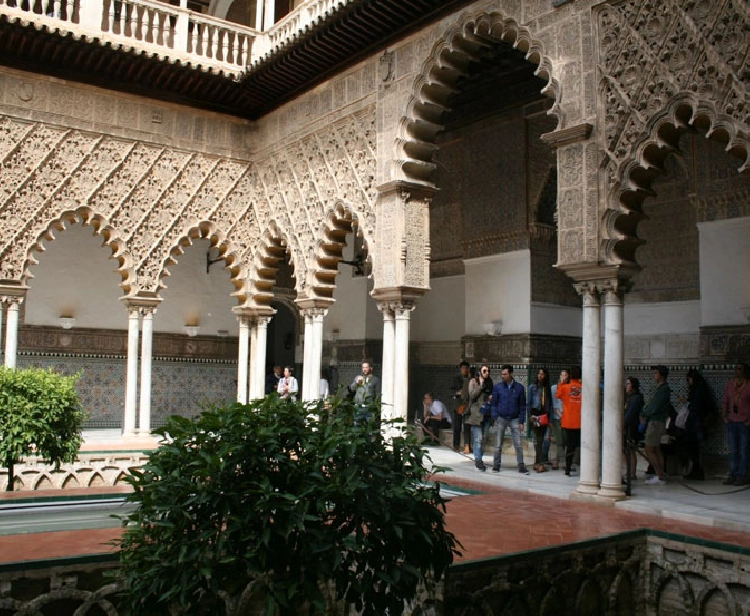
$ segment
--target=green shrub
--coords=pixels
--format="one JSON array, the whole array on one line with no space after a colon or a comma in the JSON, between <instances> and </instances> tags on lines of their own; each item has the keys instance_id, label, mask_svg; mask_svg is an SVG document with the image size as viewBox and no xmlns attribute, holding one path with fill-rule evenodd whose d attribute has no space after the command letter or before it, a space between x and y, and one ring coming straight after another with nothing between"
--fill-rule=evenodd
<instances>
[{"instance_id":1,"label":"green shrub","mask_svg":"<svg viewBox=\"0 0 750 616\"><path fill-rule=\"evenodd\" d=\"M34 453L48 460L58 468L61 462L73 462L83 441L81 432L84 416L75 386L80 375L64 376L49 370L33 368L19 370L8 368L0 368L0 460L8 470L8 491L14 490L13 467L25 456Z\"/></svg>"},{"instance_id":2,"label":"green shrub","mask_svg":"<svg viewBox=\"0 0 750 616\"><path fill-rule=\"evenodd\" d=\"M401 614L406 601L414 599L421 585L430 590L451 563L458 543L444 526L444 500L437 485L424 484L427 474L425 451L397 425L387 425L399 434L387 444L375 422L357 424L353 403L337 399L329 410L269 397L255 403L208 411L195 419L171 417L162 432L172 440L153 453L148 463L129 480L135 490L129 500L140 506L123 521L128 525L119 546L126 591L124 608L136 614L244 614L259 602L266 615L346 613L350 606L367 615Z\"/></svg>"}]
</instances>

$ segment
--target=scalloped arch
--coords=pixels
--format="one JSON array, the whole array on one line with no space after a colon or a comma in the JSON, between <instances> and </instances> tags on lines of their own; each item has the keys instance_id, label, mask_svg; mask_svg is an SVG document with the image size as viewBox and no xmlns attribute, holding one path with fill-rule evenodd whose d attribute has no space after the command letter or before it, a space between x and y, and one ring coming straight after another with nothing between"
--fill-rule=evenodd
<instances>
[{"instance_id":1,"label":"scalloped arch","mask_svg":"<svg viewBox=\"0 0 750 616\"><path fill-rule=\"evenodd\" d=\"M505 42L525 53L525 59L537 65L536 75L548 82L541 92L555 101L549 113L557 116L559 128L563 126L564 118L559 104L560 88L559 82L554 78L552 62L545 52L542 42L534 38L529 29L498 13L481 13L476 15L460 17L461 21L449 29L443 38L436 43L413 83L411 95L407 101L405 115L399 123L394 146L394 160L401 178L432 186L435 167L432 157L437 147L435 141L438 134L444 127L441 119L444 111L449 110L449 97L457 88L457 82L470 62L477 60L482 50Z\"/></svg>"},{"instance_id":2,"label":"scalloped arch","mask_svg":"<svg viewBox=\"0 0 750 616\"><path fill-rule=\"evenodd\" d=\"M232 283L239 292L244 287L244 278L247 274L248 267L240 261L240 250L213 221L204 220L189 226L176 242L169 247L168 255L163 261L158 277L158 283L157 292L167 288L163 280L170 275L169 267L178 263L178 257L184 253L184 247L190 246L197 239L208 239L213 247L217 249L219 253L217 257L225 262L225 267L230 271Z\"/></svg>"},{"instance_id":3,"label":"scalloped arch","mask_svg":"<svg viewBox=\"0 0 750 616\"><path fill-rule=\"evenodd\" d=\"M284 259L287 252L289 253L290 263L293 271L299 274L299 270L305 271L304 264L297 243L291 240L292 236L283 229L275 220L271 220L261 237L258 248L254 255L248 285L247 293L248 299L253 305L258 306L270 307L271 302L274 298L273 289L275 283L280 261ZM297 274L295 287L298 297L302 295L304 288L304 282L301 282L301 276Z\"/></svg>"},{"instance_id":4,"label":"scalloped arch","mask_svg":"<svg viewBox=\"0 0 750 616\"><path fill-rule=\"evenodd\" d=\"M122 234L108 222L104 216L96 213L88 207L81 207L74 210L64 211L56 218L48 222L43 230L38 234L35 242L26 249L26 258L24 262L21 280L24 284L33 277L30 269L39 262L33 256L33 252L44 252L44 241L50 242L56 239L54 231L64 232L69 224L79 223L84 226L91 226L94 230L94 234L102 236L104 245L109 247L112 252L111 257L118 261L118 272L122 279L120 284L127 295L136 292L135 283L136 277L131 256L127 249L127 243Z\"/></svg>"},{"instance_id":5,"label":"scalloped arch","mask_svg":"<svg viewBox=\"0 0 750 616\"><path fill-rule=\"evenodd\" d=\"M350 204L339 201L326 212L325 221L322 230L322 237L317 241L314 276L312 284L312 290L318 298L332 299L338 273L338 264L341 260L346 242L345 238L350 233L354 233L363 240L365 248L365 255L367 260L371 260L372 249L370 235L362 226L363 219Z\"/></svg>"},{"instance_id":6,"label":"scalloped arch","mask_svg":"<svg viewBox=\"0 0 750 616\"><path fill-rule=\"evenodd\" d=\"M721 112L709 101L699 100L691 93L683 93L672 98L661 113L654 115L647 124L642 135L631 147L632 155L622 162L612 173L610 189L607 196L607 207L602 216L603 237L601 246L603 255L608 262L632 266L637 266L635 251L644 242L637 237L637 224L644 218L643 203L647 197L655 195L650 185L655 177L664 173L664 161L671 153L678 153L678 142L681 134L688 130L698 129L704 132L706 137L724 144L726 152L738 159L738 173L750 174L750 135L745 127L740 126L729 116Z\"/></svg>"}]
</instances>

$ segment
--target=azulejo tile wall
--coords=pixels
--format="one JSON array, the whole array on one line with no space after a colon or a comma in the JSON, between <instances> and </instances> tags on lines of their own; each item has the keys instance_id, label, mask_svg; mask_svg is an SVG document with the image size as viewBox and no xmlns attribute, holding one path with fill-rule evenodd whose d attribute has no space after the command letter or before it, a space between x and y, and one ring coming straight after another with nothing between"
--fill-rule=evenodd
<instances>
[{"instance_id":1,"label":"azulejo tile wall","mask_svg":"<svg viewBox=\"0 0 750 616\"><path fill-rule=\"evenodd\" d=\"M236 388L237 366L236 361L224 360L183 360L155 359L152 366L151 424L153 428L163 424L169 415L195 416L209 405L236 401ZM25 355L21 354L18 361L19 367L31 367L50 368L63 374L80 374L78 389L84 409L89 413L85 427L121 427L123 421L126 361L124 357L108 356Z\"/></svg>"}]
</instances>

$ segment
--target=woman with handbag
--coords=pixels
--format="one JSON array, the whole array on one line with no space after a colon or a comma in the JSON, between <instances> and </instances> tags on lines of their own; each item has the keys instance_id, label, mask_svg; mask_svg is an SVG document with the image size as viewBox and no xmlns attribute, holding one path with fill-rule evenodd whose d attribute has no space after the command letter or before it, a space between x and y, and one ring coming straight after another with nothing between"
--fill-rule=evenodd
<instances>
[{"instance_id":1,"label":"woman with handbag","mask_svg":"<svg viewBox=\"0 0 750 616\"><path fill-rule=\"evenodd\" d=\"M482 365L479 371L469 383L469 408L464 417L465 424L471 427L475 465L476 469L483 472L487 470L483 460L484 439L489 423L489 399L492 393L493 382L490 376L490 368L486 365Z\"/></svg>"},{"instance_id":2,"label":"woman with handbag","mask_svg":"<svg viewBox=\"0 0 750 616\"><path fill-rule=\"evenodd\" d=\"M529 385L528 394L530 417L535 443L535 463L533 468L537 472L546 472L544 449L544 441L547 437L550 420L553 410L553 401L548 372L545 368L539 368L536 382Z\"/></svg>"}]
</instances>

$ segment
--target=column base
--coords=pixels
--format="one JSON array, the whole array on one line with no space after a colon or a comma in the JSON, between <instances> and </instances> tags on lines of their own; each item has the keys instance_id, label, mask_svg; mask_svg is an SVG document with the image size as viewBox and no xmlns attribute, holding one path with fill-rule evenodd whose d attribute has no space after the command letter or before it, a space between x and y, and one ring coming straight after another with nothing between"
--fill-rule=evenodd
<instances>
[{"instance_id":1,"label":"column base","mask_svg":"<svg viewBox=\"0 0 750 616\"><path fill-rule=\"evenodd\" d=\"M583 495L598 495L600 487L598 483L593 483L583 481L579 482L579 483L575 493Z\"/></svg>"},{"instance_id":2,"label":"column base","mask_svg":"<svg viewBox=\"0 0 750 616\"><path fill-rule=\"evenodd\" d=\"M597 494L600 498L615 501L625 500L627 497L624 492L624 488L622 484L614 485L608 485L602 484L601 488Z\"/></svg>"}]
</instances>

